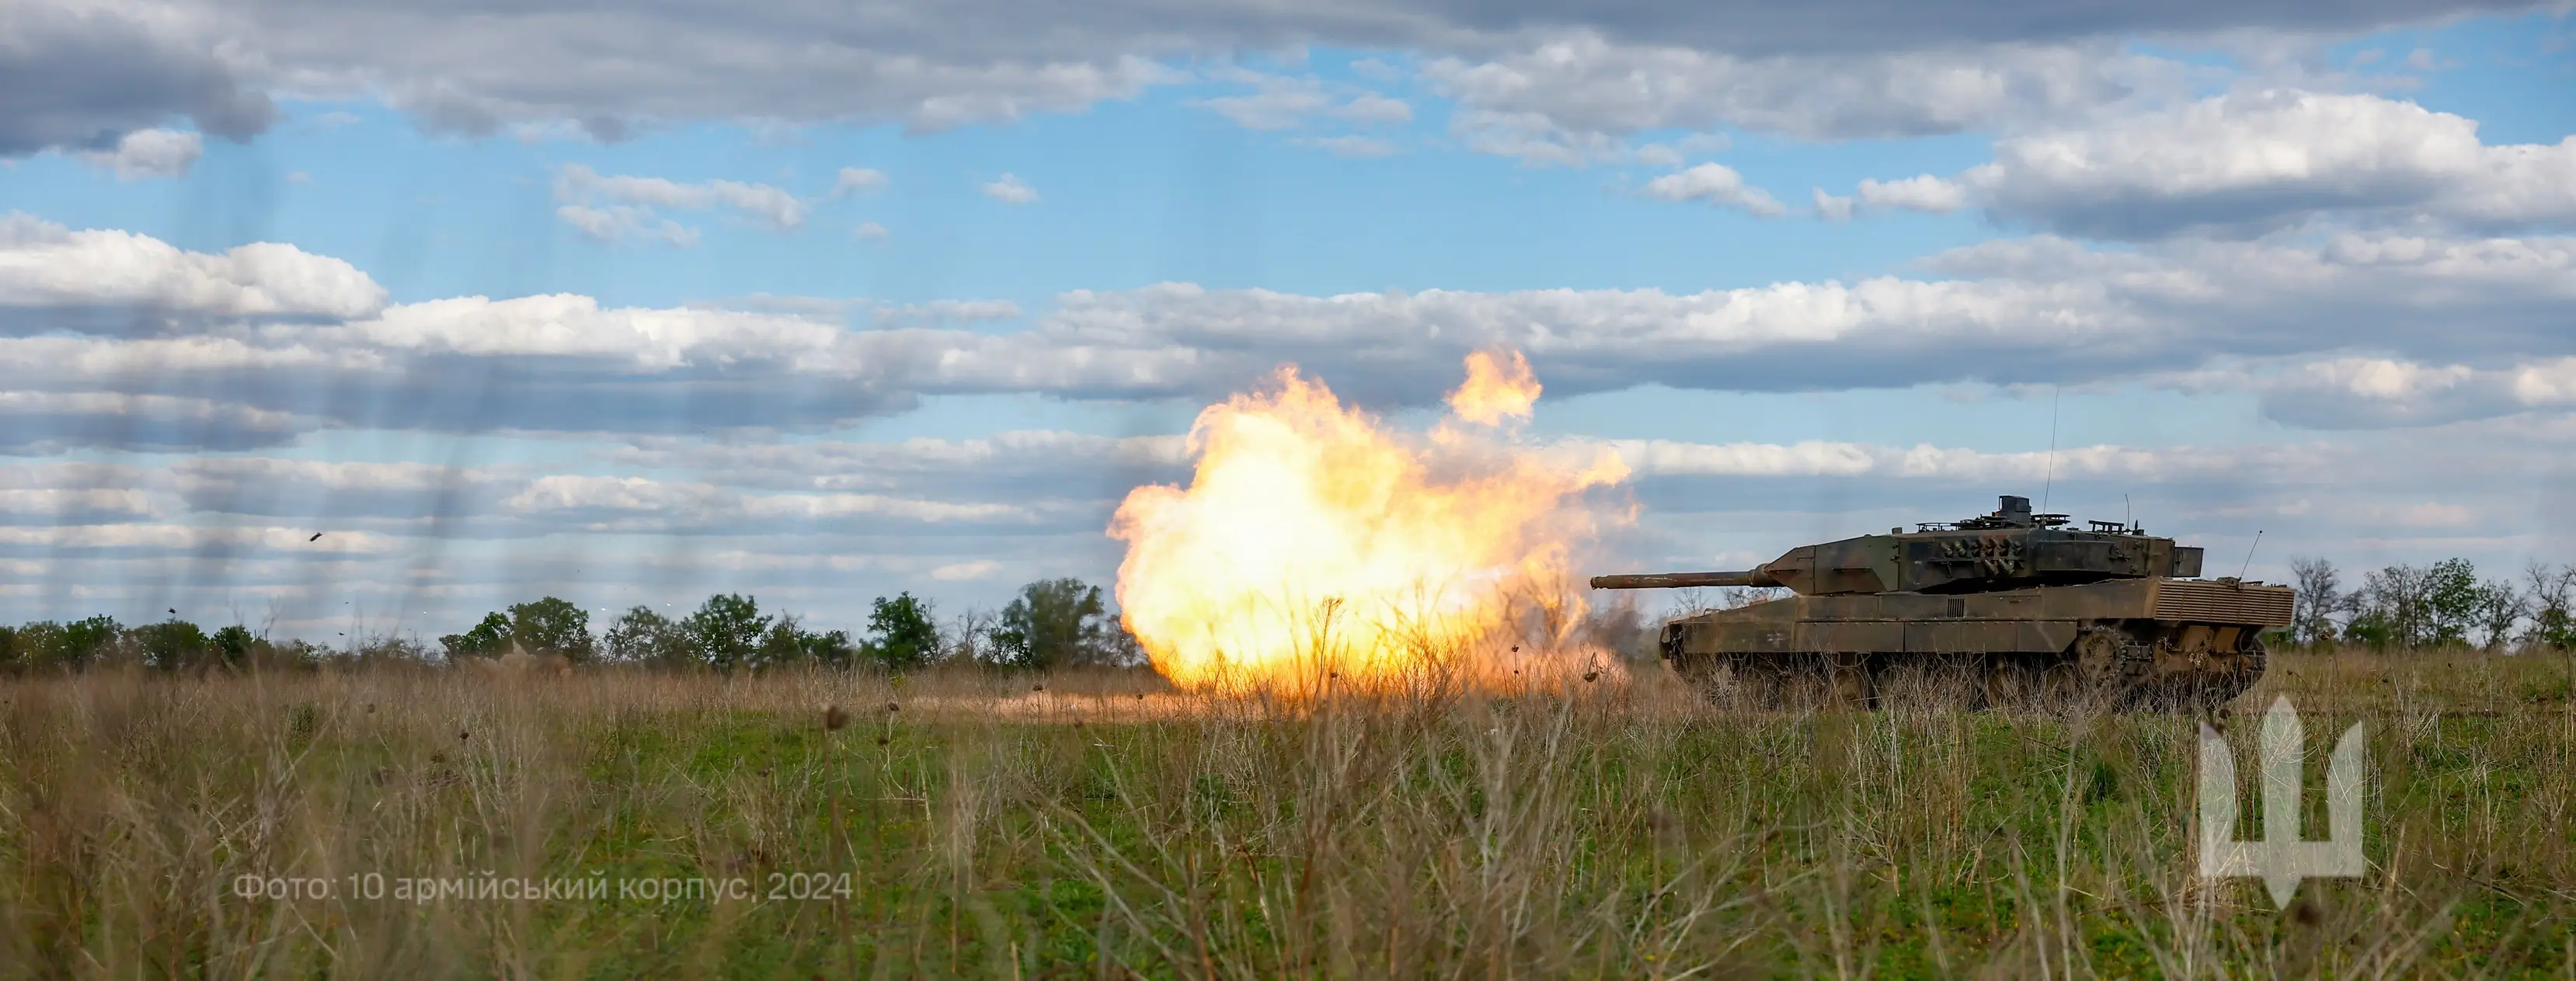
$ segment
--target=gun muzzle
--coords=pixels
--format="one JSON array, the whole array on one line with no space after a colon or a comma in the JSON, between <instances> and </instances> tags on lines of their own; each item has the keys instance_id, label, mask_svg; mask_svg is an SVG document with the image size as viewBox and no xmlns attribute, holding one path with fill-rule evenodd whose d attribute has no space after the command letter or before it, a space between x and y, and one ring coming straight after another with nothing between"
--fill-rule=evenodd
<instances>
[{"instance_id":1,"label":"gun muzzle","mask_svg":"<svg viewBox=\"0 0 2576 981\"><path fill-rule=\"evenodd\" d=\"M1636 589L1726 587L1776 587L1782 585L1760 568L1755 570L1595 576L1588 581L1594 589Z\"/></svg>"}]
</instances>

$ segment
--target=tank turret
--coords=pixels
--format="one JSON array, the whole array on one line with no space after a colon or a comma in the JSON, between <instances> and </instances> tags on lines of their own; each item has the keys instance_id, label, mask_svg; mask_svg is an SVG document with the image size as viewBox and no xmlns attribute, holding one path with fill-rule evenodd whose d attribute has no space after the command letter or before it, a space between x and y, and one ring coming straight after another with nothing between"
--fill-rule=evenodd
<instances>
[{"instance_id":1,"label":"tank turret","mask_svg":"<svg viewBox=\"0 0 2576 981\"><path fill-rule=\"evenodd\" d=\"M1954 522L1921 524L1912 533L1896 527L1889 532L1794 548L1755 569L1743 571L1600 576L1590 580L1593 588L1784 587L1802 595L1842 595L1902 592L1946 594L1985 592L2156 576L2190 578L2201 574L2202 549L2175 545L2173 539L2147 535L2137 525L2095 521L2079 531L2064 514L2033 513L2026 497L2003 495L1995 512Z\"/></svg>"}]
</instances>

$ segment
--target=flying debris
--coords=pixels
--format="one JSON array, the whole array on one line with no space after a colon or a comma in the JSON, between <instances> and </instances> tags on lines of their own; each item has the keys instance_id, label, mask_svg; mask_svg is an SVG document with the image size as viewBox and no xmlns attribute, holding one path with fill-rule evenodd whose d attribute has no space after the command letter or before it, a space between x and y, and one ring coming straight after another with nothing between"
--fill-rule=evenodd
<instances>
[{"instance_id":1,"label":"flying debris","mask_svg":"<svg viewBox=\"0 0 2576 981\"><path fill-rule=\"evenodd\" d=\"M317 532L308 537L308 542L318 541L323 536L323 532Z\"/></svg>"}]
</instances>

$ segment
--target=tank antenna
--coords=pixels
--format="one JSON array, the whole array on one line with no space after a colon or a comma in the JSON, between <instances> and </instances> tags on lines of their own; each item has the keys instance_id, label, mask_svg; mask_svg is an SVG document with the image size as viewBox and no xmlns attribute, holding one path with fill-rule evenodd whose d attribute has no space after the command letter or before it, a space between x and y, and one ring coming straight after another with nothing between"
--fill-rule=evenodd
<instances>
[{"instance_id":1,"label":"tank antenna","mask_svg":"<svg viewBox=\"0 0 2576 981\"><path fill-rule=\"evenodd\" d=\"M2243 577L2250 568L2250 561L2259 545L2263 532L2259 528L2244 561L2240 568L2240 574L2237 578L2239 583L2243 583Z\"/></svg>"},{"instance_id":2,"label":"tank antenna","mask_svg":"<svg viewBox=\"0 0 2576 981\"><path fill-rule=\"evenodd\" d=\"M2047 457L2046 474L2040 511L2047 514L2050 493L2053 488L2053 476L2054 456L2058 435L2058 410L2059 402L2062 397L2062 382L2055 388L2052 398L2052 411L2049 449Z\"/></svg>"}]
</instances>

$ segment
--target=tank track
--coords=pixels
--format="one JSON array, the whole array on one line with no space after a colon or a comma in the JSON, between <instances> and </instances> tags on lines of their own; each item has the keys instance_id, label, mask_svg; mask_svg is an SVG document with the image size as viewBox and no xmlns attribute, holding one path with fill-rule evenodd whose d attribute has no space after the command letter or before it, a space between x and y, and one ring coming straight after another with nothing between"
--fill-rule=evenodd
<instances>
[{"instance_id":1,"label":"tank track","mask_svg":"<svg viewBox=\"0 0 2576 981\"><path fill-rule=\"evenodd\" d=\"M2086 703L2114 710L2217 710L2247 690L2263 676L2268 656L2259 639L2248 641L2237 658L2234 671L2177 681L2155 678L2155 648L2118 626L2106 625L2088 628L2055 659L2018 655L1963 655L1944 661L1906 654L1684 654L1679 634L1668 634L1663 645L1666 658L1687 682L1719 703L1753 709L1836 706L1850 708L1875 707L1883 696L1878 680L1894 663L1923 663L1930 671L1951 673L1957 691L1966 693L1964 708L1993 709L2020 706L2060 708Z\"/></svg>"}]
</instances>

